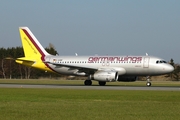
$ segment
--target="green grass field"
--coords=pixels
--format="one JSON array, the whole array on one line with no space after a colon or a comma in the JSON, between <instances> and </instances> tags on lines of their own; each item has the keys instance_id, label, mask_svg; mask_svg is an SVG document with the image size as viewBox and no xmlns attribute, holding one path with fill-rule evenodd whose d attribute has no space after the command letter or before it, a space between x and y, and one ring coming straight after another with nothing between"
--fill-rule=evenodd
<instances>
[{"instance_id":1,"label":"green grass field","mask_svg":"<svg viewBox=\"0 0 180 120\"><path fill-rule=\"evenodd\" d=\"M5 120L63 120L61 119L70 120L93 120L91 119L100 120L120 120L118 119L127 120L175 120L180 119L179 115L180 107L180 91L150 91L114 90L88 90L66 89L40 89L18 88L0 88L0 119ZM39 82L37 83L32 80L29 80L26 84L71 84L75 81L56 81L58 80L50 81L41 81L35 80ZM130 84L126 83L121 83L121 85L128 84L129 86L134 84L137 85L144 85L145 82L135 82ZM174 83L168 82L160 84L160 82L156 82L156 85L161 85L163 86L169 83L171 87ZM5 83L12 84L12 79L4 82L5 81L0 79L0 84ZM25 84L24 81L22 80L14 80L13 84L18 83ZM83 81L76 81L77 84L83 84ZM120 83L111 83L116 84L120 85Z\"/></svg>"}]
</instances>

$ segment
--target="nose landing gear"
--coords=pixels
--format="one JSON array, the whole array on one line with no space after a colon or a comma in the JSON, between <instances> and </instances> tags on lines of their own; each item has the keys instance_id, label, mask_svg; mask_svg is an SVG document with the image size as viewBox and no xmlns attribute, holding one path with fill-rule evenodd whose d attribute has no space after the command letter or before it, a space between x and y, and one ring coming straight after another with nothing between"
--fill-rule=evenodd
<instances>
[{"instance_id":1,"label":"nose landing gear","mask_svg":"<svg viewBox=\"0 0 180 120\"><path fill-rule=\"evenodd\" d=\"M146 84L149 88L151 86L150 77L151 76L147 76L146 78L147 82Z\"/></svg>"}]
</instances>

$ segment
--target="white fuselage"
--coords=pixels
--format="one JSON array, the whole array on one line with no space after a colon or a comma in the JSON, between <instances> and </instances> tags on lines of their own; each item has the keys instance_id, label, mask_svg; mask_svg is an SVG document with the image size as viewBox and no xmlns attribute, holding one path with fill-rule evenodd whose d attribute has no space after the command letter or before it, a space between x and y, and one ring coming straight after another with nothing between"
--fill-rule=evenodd
<instances>
[{"instance_id":1,"label":"white fuselage","mask_svg":"<svg viewBox=\"0 0 180 120\"><path fill-rule=\"evenodd\" d=\"M55 71L62 74L73 75L88 75L87 73L81 72L81 68L89 70L87 69L102 70L106 71L109 70L118 71L119 75L136 75L140 76L142 75L146 76L153 75L159 75L169 73L169 72L174 70L174 69L171 65L167 63L163 60L159 58L150 56L47 56L45 59L45 60L50 62L49 66Z\"/></svg>"}]
</instances>

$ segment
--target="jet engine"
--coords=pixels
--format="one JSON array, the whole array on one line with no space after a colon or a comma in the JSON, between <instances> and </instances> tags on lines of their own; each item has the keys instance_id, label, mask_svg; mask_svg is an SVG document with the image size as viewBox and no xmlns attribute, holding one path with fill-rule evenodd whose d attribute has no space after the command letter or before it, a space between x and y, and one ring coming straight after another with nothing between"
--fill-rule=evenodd
<instances>
[{"instance_id":1,"label":"jet engine","mask_svg":"<svg viewBox=\"0 0 180 120\"><path fill-rule=\"evenodd\" d=\"M117 81L118 79L118 72L114 71L98 71L92 75L90 75L90 79L93 80L102 81L106 82Z\"/></svg>"},{"instance_id":2,"label":"jet engine","mask_svg":"<svg viewBox=\"0 0 180 120\"><path fill-rule=\"evenodd\" d=\"M118 81L127 82L132 82L137 80L137 76L119 76L118 79Z\"/></svg>"}]
</instances>

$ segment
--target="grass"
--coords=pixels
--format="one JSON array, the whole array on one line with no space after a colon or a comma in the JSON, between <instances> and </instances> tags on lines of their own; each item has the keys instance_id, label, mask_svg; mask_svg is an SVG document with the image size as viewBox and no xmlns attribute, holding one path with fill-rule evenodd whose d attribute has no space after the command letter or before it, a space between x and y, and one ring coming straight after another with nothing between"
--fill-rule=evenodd
<instances>
[{"instance_id":1,"label":"grass","mask_svg":"<svg viewBox=\"0 0 180 120\"><path fill-rule=\"evenodd\" d=\"M49 89L41 88L43 89L32 88L34 89L26 88L0 88L0 119L5 120L33 120L58 120L62 119L71 120L93 120L108 120L112 119L114 120L118 119L135 120L164 120L179 119L180 103L180 95L179 91L149 91L113 90L94 90L62 89ZM78 80L20 80L0 80L0 84L58 84L83 85L84 81ZM117 82L107 83L107 85L122 86L145 86L145 81L141 82ZM180 86L180 82L164 82L152 81L153 86ZM96 81L92 85L99 85Z\"/></svg>"},{"instance_id":2,"label":"grass","mask_svg":"<svg viewBox=\"0 0 180 120\"><path fill-rule=\"evenodd\" d=\"M180 103L180 95L178 91L131 91L107 90L94 90L56 89L38 89L16 88L0 88L0 118L3 120L25 120L58 120L62 119L71 120L93 120L91 119L100 120L120 119L137 120L162 120L179 119Z\"/></svg>"}]
</instances>

